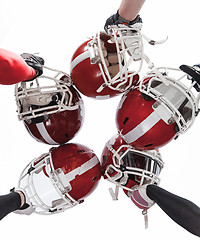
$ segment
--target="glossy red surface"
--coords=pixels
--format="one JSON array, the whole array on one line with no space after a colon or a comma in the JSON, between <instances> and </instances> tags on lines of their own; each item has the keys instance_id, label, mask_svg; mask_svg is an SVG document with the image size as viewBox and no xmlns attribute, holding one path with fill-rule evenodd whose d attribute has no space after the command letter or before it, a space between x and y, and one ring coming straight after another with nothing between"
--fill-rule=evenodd
<instances>
[{"instance_id":1,"label":"glossy red surface","mask_svg":"<svg viewBox=\"0 0 200 240\"><path fill-rule=\"evenodd\" d=\"M78 109L74 110L66 110L61 112L55 113L49 115L49 119L43 122L43 126L50 137L50 138L58 144L63 144L67 142L73 138L79 131L81 128L83 124L84 117L83 115L84 111L83 106L80 105ZM30 124L26 121L24 121L26 128L31 136L38 141L41 142L52 145L52 142L48 142L45 138L44 134L38 130L37 124L32 123ZM73 95L73 103L79 102L80 98L80 97L77 91L72 87L70 87L71 92Z\"/></svg>"},{"instance_id":2,"label":"glossy red surface","mask_svg":"<svg viewBox=\"0 0 200 240\"><path fill-rule=\"evenodd\" d=\"M83 145L79 144L76 144L70 143L65 145L59 146L59 147L52 150L51 154L54 166L55 169L60 168L62 169L65 174L66 174L78 168L89 160L94 157L98 158L97 157L93 151L89 148ZM84 198L90 194L96 187L101 177L101 171L100 162L84 173L80 175L76 175L75 179L70 182L72 189L69 193L71 197L72 197L76 200L80 200Z\"/></svg>"},{"instance_id":3,"label":"glossy red surface","mask_svg":"<svg viewBox=\"0 0 200 240\"><path fill-rule=\"evenodd\" d=\"M75 85L80 92L85 95L89 97L96 98L96 97L107 96L107 98L116 96L120 94L121 94L121 92L116 90L111 89L107 86L103 88L102 92L97 92L97 91L101 85L105 83L103 76L98 63L94 64L90 64L90 59L89 57L81 61L72 69L71 74L72 79ZM116 47L114 43L110 43L108 40L111 38L105 34L102 37L107 51L111 53L116 52ZM91 40L89 40L80 45L75 52L72 57L72 61L77 57L88 50L87 43ZM135 77L134 75L133 86L138 81L139 77L137 74ZM115 86L115 84L112 85Z\"/></svg>"},{"instance_id":4,"label":"glossy red surface","mask_svg":"<svg viewBox=\"0 0 200 240\"><path fill-rule=\"evenodd\" d=\"M141 92L137 90L132 90L127 93L122 99L118 107L116 117L116 121L117 127L122 136L122 137L133 129L139 124L143 121L154 111L152 107L156 100L146 100L141 96ZM156 149L162 147L174 138L176 134L175 127L176 123L168 125L161 119L152 127L144 134L135 141L129 144L139 149Z\"/></svg>"},{"instance_id":5,"label":"glossy red surface","mask_svg":"<svg viewBox=\"0 0 200 240\"><path fill-rule=\"evenodd\" d=\"M112 151L108 149L108 143L116 152L121 145L126 144L125 142L119 134L116 134L107 142L102 152L101 159L102 170L103 174L104 174L108 166L111 164L113 165L113 158L112 160L113 155ZM110 176L114 176L116 173L117 172L113 172ZM103 175L105 179L108 178L104 175Z\"/></svg>"}]
</instances>

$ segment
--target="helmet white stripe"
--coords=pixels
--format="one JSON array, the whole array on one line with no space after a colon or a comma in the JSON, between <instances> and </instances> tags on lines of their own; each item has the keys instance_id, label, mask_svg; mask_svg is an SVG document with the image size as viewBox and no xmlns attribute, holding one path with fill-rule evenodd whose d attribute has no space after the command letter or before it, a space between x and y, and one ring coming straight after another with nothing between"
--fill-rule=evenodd
<instances>
[{"instance_id":1,"label":"helmet white stripe","mask_svg":"<svg viewBox=\"0 0 200 240\"><path fill-rule=\"evenodd\" d=\"M105 95L101 96L96 96L95 98L98 100L103 100L111 98L110 97L110 95Z\"/></svg>"},{"instance_id":2,"label":"helmet white stripe","mask_svg":"<svg viewBox=\"0 0 200 240\"><path fill-rule=\"evenodd\" d=\"M73 68L79 64L81 62L88 58L90 58L89 51L88 50L84 52L76 57L71 63L70 68L70 72L72 72Z\"/></svg>"},{"instance_id":3,"label":"helmet white stripe","mask_svg":"<svg viewBox=\"0 0 200 240\"><path fill-rule=\"evenodd\" d=\"M65 175L67 179L69 182L73 180L77 175L81 175L85 173L86 172L91 169L99 163L99 161L97 157L95 155L94 157L90 159L90 160L83 164L79 167L73 170L66 174Z\"/></svg>"},{"instance_id":4,"label":"helmet white stripe","mask_svg":"<svg viewBox=\"0 0 200 240\"><path fill-rule=\"evenodd\" d=\"M135 141L145 134L147 132L161 119L155 111L153 111L148 117L139 124L133 129L127 133L128 134L123 135L125 141L129 144Z\"/></svg>"},{"instance_id":5,"label":"helmet white stripe","mask_svg":"<svg viewBox=\"0 0 200 240\"><path fill-rule=\"evenodd\" d=\"M60 143L55 142L50 136L45 127L44 123L40 122L42 123L37 123L36 126L41 135L47 143L55 145L57 145Z\"/></svg>"}]
</instances>

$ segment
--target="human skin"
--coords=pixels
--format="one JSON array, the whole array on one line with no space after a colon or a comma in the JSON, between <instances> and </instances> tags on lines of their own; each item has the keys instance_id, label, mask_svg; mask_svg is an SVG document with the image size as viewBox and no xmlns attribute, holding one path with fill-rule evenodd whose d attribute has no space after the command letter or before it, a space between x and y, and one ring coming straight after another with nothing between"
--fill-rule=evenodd
<instances>
[{"instance_id":1,"label":"human skin","mask_svg":"<svg viewBox=\"0 0 200 240\"><path fill-rule=\"evenodd\" d=\"M145 1L146 0L122 0L122 1L119 8L119 15L123 18L129 21L131 21L135 19L143 5Z\"/></svg>"}]
</instances>

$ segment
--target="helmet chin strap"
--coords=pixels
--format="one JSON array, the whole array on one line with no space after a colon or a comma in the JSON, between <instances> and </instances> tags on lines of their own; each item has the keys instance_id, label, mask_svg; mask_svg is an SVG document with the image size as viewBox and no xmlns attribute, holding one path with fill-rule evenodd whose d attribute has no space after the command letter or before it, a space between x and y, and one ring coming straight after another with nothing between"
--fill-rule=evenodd
<instances>
[{"instance_id":1,"label":"helmet chin strap","mask_svg":"<svg viewBox=\"0 0 200 240\"><path fill-rule=\"evenodd\" d=\"M149 69L153 69L152 70L159 79L167 86L169 86L169 82L168 81L154 65L153 61L152 63L151 61L147 55L143 53L143 59L147 62L148 66Z\"/></svg>"},{"instance_id":2,"label":"helmet chin strap","mask_svg":"<svg viewBox=\"0 0 200 240\"><path fill-rule=\"evenodd\" d=\"M129 190L128 195L131 199L138 207L143 209L142 211L143 217L144 215L145 229L149 228L148 227L148 212L147 212L150 207L154 205L154 201L153 201L147 196L146 192L146 188L148 185L149 184L145 184L143 185L135 185L132 189L132 191L130 191Z\"/></svg>"},{"instance_id":3,"label":"helmet chin strap","mask_svg":"<svg viewBox=\"0 0 200 240\"><path fill-rule=\"evenodd\" d=\"M148 227L148 213L146 209L145 208L142 212L143 216L144 216L145 228L146 230Z\"/></svg>"},{"instance_id":4,"label":"helmet chin strap","mask_svg":"<svg viewBox=\"0 0 200 240\"><path fill-rule=\"evenodd\" d=\"M118 200L119 190L119 186L117 186L115 187L115 191L111 188L109 188L109 191L113 200L115 201Z\"/></svg>"}]
</instances>

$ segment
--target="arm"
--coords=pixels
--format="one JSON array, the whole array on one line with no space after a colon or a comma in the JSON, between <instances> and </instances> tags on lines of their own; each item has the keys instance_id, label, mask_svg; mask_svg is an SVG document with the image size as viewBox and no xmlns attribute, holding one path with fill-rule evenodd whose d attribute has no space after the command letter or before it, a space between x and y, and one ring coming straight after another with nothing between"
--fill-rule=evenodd
<instances>
[{"instance_id":1,"label":"arm","mask_svg":"<svg viewBox=\"0 0 200 240\"><path fill-rule=\"evenodd\" d=\"M109 29L113 26L123 27L130 27L128 28L135 27L141 30L142 24L142 20L138 14L145 1L146 0L122 0L118 12L113 15L107 19L105 24L104 28L107 33L109 33Z\"/></svg>"},{"instance_id":2,"label":"arm","mask_svg":"<svg viewBox=\"0 0 200 240\"><path fill-rule=\"evenodd\" d=\"M22 193L20 192L12 192L6 195L0 196L0 220L4 218L5 216L14 211L20 208L24 203L24 197Z\"/></svg>"},{"instance_id":3,"label":"arm","mask_svg":"<svg viewBox=\"0 0 200 240\"><path fill-rule=\"evenodd\" d=\"M30 202L27 202L27 198L24 191L22 189L14 191L14 187L9 194L0 196L0 220L1 220L7 215L13 212L18 214L29 215L33 213L34 212L34 208L31 206Z\"/></svg>"},{"instance_id":4,"label":"arm","mask_svg":"<svg viewBox=\"0 0 200 240\"><path fill-rule=\"evenodd\" d=\"M133 21L137 16L145 1L146 0L122 0L122 1L119 8L119 15L123 18L129 21Z\"/></svg>"},{"instance_id":5,"label":"arm","mask_svg":"<svg viewBox=\"0 0 200 240\"><path fill-rule=\"evenodd\" d=\"M188 200L171 193L155 185L148 185L146 189L146 193L149 198L156 202L161 209L174 221L182 227L193 234L200 237L200 208L192 202Z\"/></svg>"},{"instance_id":6,"label":"arm","mask_svg":"<svg viewBox=\"0 0 200 240\"><path fill-rule=\"evenodd\" d=\"M26 53L21 55L21 56L14 53L10 51L0 48L0 84L6 85L10 85L15 84L22 81L27 81L32 80L39 76L43 73L42 68L43 70L44 61L43 59L39 57L32 54L28 54Z\"/></svg>"},{"instance_id":7,"label":"arm","mask_svg":"<svg viewBox=\"0 0 200 240\"><path fill-rule=\"evenodd\" d=\"M0 48L0 84L7 85L15 84L22 81L27 80L33 79L35 77L36 73L34 69L26 64L25 60L20 56L10 51Z\"/></svg>"}]
</instances>

